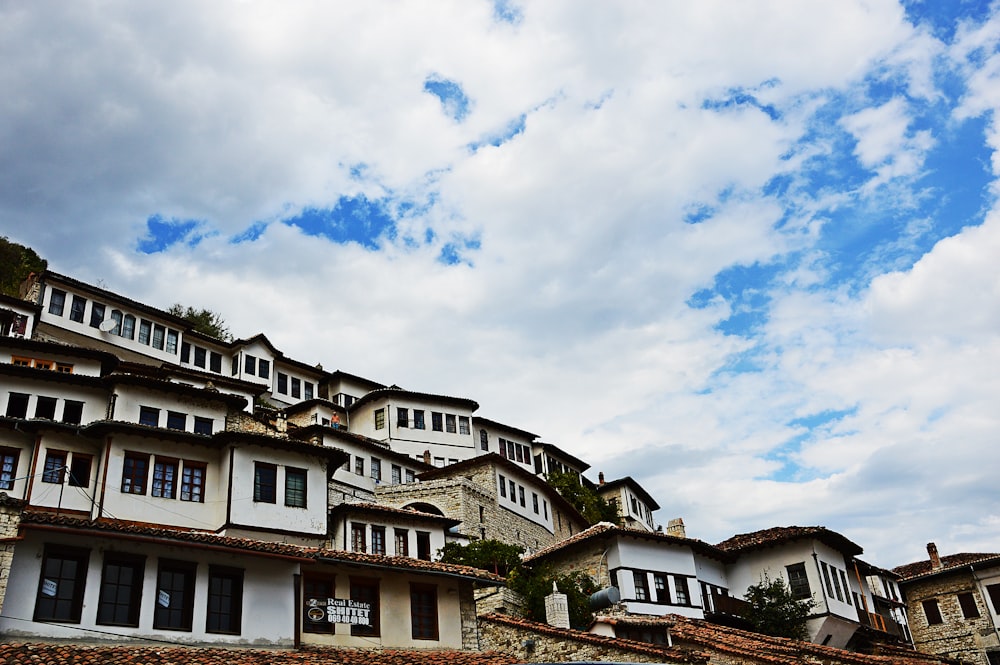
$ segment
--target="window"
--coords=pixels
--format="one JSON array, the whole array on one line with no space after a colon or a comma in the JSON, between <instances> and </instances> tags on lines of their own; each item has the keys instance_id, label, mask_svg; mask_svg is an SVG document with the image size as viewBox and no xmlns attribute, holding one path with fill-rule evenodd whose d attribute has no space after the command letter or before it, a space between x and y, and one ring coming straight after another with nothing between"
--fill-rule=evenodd
<instances>
[{"instance_id":1,"label":"window","mask_svg":"<svg viewBox=\"0 0 1000 665\"><path fill-rule=\"evenodd\" d=\"M928 625L942 624L943 622L942 616L936 599L922 600L922 605L925 617Z\"/></svg>"},{"instance_id":2,"label":"window","mask_svg":"<svg viewBox=\"0 0 1000 665\"><path fill-rule=\"evenodd\" d=\"M430 532L416 531L417 551L417 558L422 560L431 561Z\"/></svg>"},{"instance_id":3,"label":"window","mask_svg":"<svg viewBox=\"0 0 1000 665\"><path fill-rule=\"evenodd\" d=\"M514 480L509 480L508 483L510 500L516 503L516 486Z\"/></svg>"},{"instance_id":4,"label":"window","mask_svg":"<svg viewBox=\"0 0 1000 665\"><path fill-rule=\"evenodd\" d=\"M70 468L70 473L68 483L70 486L83 487L89 487L91 474L92 462L92 456L79 453L73 453Z\"/></svg>"},{"instance_id":5,"label":"window","mask_svg":"<svg viewBox=\"0 0 1000 665\"><path fill-rule=\"evenodd\" d=\"M351 625L351 636L366 636L375 637L380 636L380 610L379 583L378 579L350 577L350 599L362 603L368 604L370 608L369 617L369 625Z\"/></svg>"},{"instance_id":6,"label":"window","mask_svg":"<svg viewBox=\"0 0 1000 665\"><path fill-rule=\"evenodd\" d=\"M335 586L333 579L306 574L303 578L303 589L304 611L302 622L303 632L312 633L332 633L334 629L334 623L327 620L325 612L321 614L310 614L310 609L316 606L325 607L329 599L334 597Z\"/></svg>"},{"instance_id":7,"label":"window","mask_svg":"<svg viewBox=\"0 0 1000 665\"><path fill-rule=\"evenodd\" d=\"M63 451L51 450L47 450L42 477L42 482L60 484L63 482L63 472L66 466L67 453Z\"/></svg>"},{"instance_id":8,"label":"window","mask_svg":"<svg viewBox=\"0 0 1000 665\"><path fill-rule=\"evenodd\" d=\"M633 578L635 599L639 601L649 601L649 595L647 583L647 576L645 572L641 571L633 571Z\"/></svg>"},{"instance_id":9,"label":"window","mask_svg":"<svg viewBox=\"0 0 1000 665\"><path fill-rule=\"evenodd\" d=\"M526 507L525 495L525 491L523 486L518 486L519 504L520 502L521 507Z\"/></svg>"},{"instance_id":10,"label":"window","mask_svg":"<svg viewBox=\"0 0 1000 665\"><path fill-rule=\"evenodd\" d=\"M69 623L80 623L81 613L89 555L89 551L84 549L50 545L45 545L34 614L34 621L53 621Z\"/></svg>"},{"instance_id":11,"label":"window","mask_svg":"<svg viewBox=\"0 0 1000 665\"><path fill-rule=\"evenodd\" d=\"M402 470L400 466L393 464L391 467L391 482L394 484L402 484Z\"/></svg>"},{"instance_id":12,"label":"window","mask_svg":"<svg viewBox=\"0 0 1000 665\"><path fill-rule=\"evenodd\" d=\"M168 329L166 339L166 352L170 354L177 355L178 334L177 331Z\"/></svg>"},{"instance_id":13,"label":"window","mask_svg":"<svg viewBox=\"0 0 1000 665\"><path fill-rule=\"evenodd\" d=\"M190 354L191 348L190 343L184 342L181 346L180 362L185 363L190 363Z\"/></svg>"},{"instance_id":14,"label":"window","mask_svg":"<svg viewBox=\"0 0 1000 665\"><path fill-rule=\"evenodd\" d=\"M849 587L845 571L841 570L838 570L839 575L843 589L845 597L845 602L850 605L852 604L850 587Z\"/></svg>"},{"instance_id":15,"label":"window","mask_svg":"<svg viewBox=\"0 0 1000 665\"><path fill-rule=\"evenodd\" d=\"M804 562L786 566L790 591L793 598L797 600L811 598L812 594L809 583Z\"/></svg>"},{"instance_id":16,"label":"window","mask_svg":"<svg viewBox=\"0 0 1000 665\"><path fill-rule=\"evenodd\" d=\"M74 424L81 424L82 418L83 402L74 400L64 400L62 421L65 423Z\"/></svg>"},{"instance_id":17,"label":"window","mask_svg":"<svg viewBox=\"0 0 1000 665\"><path fill-rule=\"evenodd\" d=\"M70 315L70 319L75 322L82 323L84 320L84 314L86 306L86 299L74 295L72 301Z\"/></svg>"},{"instance_id":18,"label":"window","mask_svg":"<svg viewBox=\"0 0 1000 665\"><path fill-rule=\"evenodd\" d=\"M270 362L265 359L259 359L258 364L258 376L261 378L268 379L270 374Z\"/></svg>"},{"instance_id":19,"label":"window","mask_svg":"<svg viewBox=\"0 0 1000 665\"><path fill-rule=\"evenodd\" d=\"M675 591L677 599L677 604L684 605L690 605L690 597L688 589L688 583L687 578L679 576L674 576Z\"/></svg>"},{"instance_id":20,"label":"window","mask_svg":"<svg viewBox=\"0 0 1000 665\"><path fill-rule=\"evenodd\" d=\"M538 497L537 493L533 492L532 493L533 512L536 514L539 514L539 504Z\"/></svg>"},{"instance_id":21,"label":"window","mask_svg":"<svg viewBox=\"0 0 1000 665\"><path fill-rule=\"evenodd\" d=\"M1000 584L993 584L985 586L994 609L994 613L1000 614Z\"/></svg>"},{"instance_id":22,"label":"window","mask_svg":"<svg viewBox=\"0 0 1000 665\"><path fill-rule=\"evenodd\" d=\"M186 428L186 421L187 415L179 412L168 411L167 416L167 428L171 429L184 431Z\"/></svg>"},{"instance_id":23,"label":"window","mask_svg":"<svg viewBox=\"0 0 1000 665\"><path fill-rule=\"evenodd\" d=\"M66 296L66 292L61 290L53 289L51 291L48 313L58 316L62 316L63 314Z\"/></svg>"},{"instance_id":24,"label":"window","mask_svg":"<svg viewBox=\"0 0 1000 665\"><path fill-rule=\"evenodd\" d=\"M95 328L99 328L105 317L105 306L102 304L94 302L92 305L89 325Z\"/></svg>"},{"instance_id":25,"label":"window","mask_svg":"<svg viewBox=\"0 0 1000 665\"><path fill-rule=\"evenodd\" d=\"M288 376L281 372L277 372L277 391L282 394L287 394L288 390L287 386L288 384Z\"/></svg>"},{"instance_id":26,"label":"window","mask_svg":"<svg viewBox=\"0 0 1000 665\"><path fill-rule=\"evenodd\" d=\"M102 625L138 626L144 567L144 557L107 552L104 559L96 623Z\"/></svg>"},{"instance_id":27,"label":"window","mask_svg":"<svg viewBox=\"0 0 1000 665\"><path fill-rule=\"evenodd\" d=\"M6 416L13 418L26 418L29 398L29 394L11 392L9 395Z\"/></svg>"},{"instance_id":28,"label":"window","mask_svg":"<svg viewBox=\"0 0 1000 665\"><path fill-rule=\"evenodd\" d=\"M362 523L351 523L351 535L352 551L357 552L366 552L366 525Z\"/></svg>"},{"instance_id":29,"label":"window","mask_svg":"<svg viewBox=\"0 0 1000 665\"><path fill-rule=\"evenodd\" d=\"M130 340L134 338L135 325L136 321L135 317L130 314L125 314L122 321L121 336Z\"/></svg>"},{"instance_id":30,"label":"window","mask_svg":"<svg viewBox=\"0 0 1000 665\"><path fill-rule=\"evenodd\" d=\"M206 368L207 353L207 349L200 347L196 346L194 349L194 363L196 367L202 368ZM250 358L248 355L248 361Z\"/></svg>"},{"instance_id":31,"label":"window","mask_svg":"<svg viewBox=\"0 0 1000 665\"><path fill-rule=\"evenodd\" d=\"M406 408L397 407L397 428L408 428L408 409Z\"/></svg>"},{"instance_id":32,"label":"window","mask_svg":"<svg viewBox=\"0 0 1000 665\"><path fill-rule=\"evenodd\" d=\"M180 500L184 501L199 502L204 502L204 488L206 465L199 463L185 461L181 479L181 485Z\"/></svg>"},{"instance_id":33,"label":"window","mask_svg":"<svg viewBox=\"0 0 1000 665\"><path fill-rule=\"evenodd\" d=\"M408 530L404 529L397 529L394 530L395 544L395 548L394 552L396 556L409 556L408 541Z\"/></svg>"},{"instance_id":34,"label":"window","mask_svg":"<svg viewBox=\"0 0 1000 665\"><path fill-rule=\"evenodd\" d=\"M298 507L305 508L307 504L307 471L304 469L286 467L285 472L285 505L291 507Z\"/></svg>"},{"instance_id":35,"label":"window","mask_svg":"<svg viewBox=\"0 0 1000 665\"><path fill-rule=\"evenodd\" d=\"M314 388L312 382L303 382L303 391L304 399L309 400L313 398L314 392Z\"/></svg>"},{"instance_id":36,"label":"window","mask_svg":"<svg viewBox=\"0 0 1000 665\"><path fill-rule=\"evenodd\" d=\"M254 483L254 501L265 503L276 503L277 466L273 464L259 462L255 462Z\"/></svg>"},{"instance_id":37,"label":"window","mask_svg":"<svg viewBox=\"0 0 1000 665\"><path fill-rule=\"evenodd\" d=\"M385 408L381 408L374 411L374 426L376 430L385 428Z\"/></svg>"},{"instance_id":38,"label":"window","mask_svg":"<svg viewBox=\"0 0 1000 665\"><path fill-rule=\"evenodd\" d=\"M376 482L381 482L381 464L380 459L375 457L371 457L370 464L370 474L372 479Z\"/></svg>"},{"instance_id":39,"label":"window","mask_svg":"<svg viewBox=\"0 0 1000 665\"><path fill-rule=\"evenodd\" d=\"M292 377L291 382L291 396L296 399L300 398L301 394L301 383L300 378Z\"/></svg>"},{"instance_id":40,"label":"window","mask_svg":"<svg viewBox=\"0 0 1000 665\"><path fill-rule=\"evenodd\" d=\"M832 567L831 575L834 585L836 596L839 601L843 602L843 597L840 582L838 578L838 569Z\"/></svg>"},{"instance_id":41,"label":"window","mask_svg":"<svg viewBox=\"0 0 1000 665\"><path fill-rule=\"evenodd\" d=\"M150 341L150 337L152 325L148 320L141 319L140 322L138 338L138 342L142 344L148 345Z\"/></svg>"},{"instance_id":42,"label":"window","mask_svg":"<svg viewBox=\"0 0 1000 665\"><path fill-rule=\"evenodd\" d=\"M457 428L456 427L456 416L452 414L445 414L445 421L446 431L450 433L455 433Z\"/></svg>"},{"instance_id":43,"label":"window","mask_svg":"<svg viewBox=\"0 0 1000 665\"><path fill-rule=\"evenodd\" d=\"M371 528L372 553L383 555L386 553L385 546L385 540L386 530L384 526L373 526Z\"/></svg>"},{"instance_id":44,"label":"window","mask_svg":"<svg viewBox=\"0 0 1000 665\"><path fill-rule=\"evenodd\" d=\"M963 613L964 618L970 619L981 617L976 603L974 594L970 592L958 593L959 603Z\"/></svg>"},{"instance_id":45,"label":"window","mask_svg":"<svg viewBox=\"0 0 1000 665\"><path fill-rule=\"evenodd\" d=\"M499 475L499 489L501 498L506 498L507 496L506 484L506 480L503 475Z\"/></svg>"},{"instance_id":46,"label":"window","mask_svg":"<svg viewBox=\"0 0 1000 665\"><path fill-rule=\"evenodd\" d=\"M432 585L411 583L410 588L411 606L412 639L438 640L437 587Z\"/></svg>"},{"instance_id":47,"label":"window","mask_svg":"<svg viewBox=\"0 0 1000 665\"><path fill-rule=\"evenodd\" d=\"M364 474L364 459L359 456L355 456L355 466L354 470L356 475L363 476Z\"/></svg>"},{"instance_id":48,"label":"window","mask_svg":"<svg viewBox=\"0 0 1000 665\"><path fill-rule=\"evenodd\" d=\"M459 433L465 435L469 435L471 430L470 429L470 425L469 418L465 416L459 416L458 419Z\"/></svg>"},{"instance_id":49,"label":"window","mask_svg":"<svg viewBox=\"0 0 1000 665\"><path fill-rule=\"evenodd\" d=\"M206 633L240 634L241 630L241 625L243 590L243 570L233 568L217 566L209 566L208 601L206 621Z\"/></svg>"},{"instance_id":50,"label":"window","mask_svg":"<svg viewBox=\"0 0 1000 665\"><path fill-rule=\"evenodd\" d=\"M16 478L17 463L19 458L19 450L11 448L0 448L0 490L12 490L14 487L14 482Z\"/></svg>"},{"instance_id":51,"label":"window","mask_svg":"<svg viewBox=\"0 0 1000 665\"><path fill-rule=\"evenodd\" d=\"M155 427L158 426L159 414L159 409L144 406L140 406L139 424Z\"/></svg>"},{"instance_id":52,"label":"window","mask_svg":"<svg viewBox=\"0 0 1000 665\"><path fill-rule=\"evenodd\" d=\"M164 338L166 330L162 325L154 325L153 329L152 344L153 347L158 350L163 350L164 346Z\"/></svg>"},{"instance_id":53,"label":"window","mask_svg":"<svg viewBox=\"0 0 1000 665\"><path fill-rule=\"evenodd\" d=\"M146 483L149 463L149 455L143 454L126 452L124 459L121 492L128 494L136 494L140 495L145 494Z\"/></svg>"},{"instance_id":54,"label":"window","mask_svg":"<svg viewBox=\"0 0 1000 665\"><path fill-rule=\"evenodd\" d=\"M53 397L47 397L39 396L36 401L35 418L42 418L50 420L55 420L55 414L57 399Z\"/></svg>"},{"instance_id":55,"label":"window","mask_svg":"<svg viewBox=\"0 0 1000 665\"><path fill-rule=\"evenodd\" d=\"M443 431L442 414L438 412L431 412L432 420L432 431Z\"/></svg>"},{"instance_id":56,"label":"window","mask_svg":"<svg viewBox=\"0 0 1000 665\"><path fill-rule=\"evenodd\" d=\"M153 622L153 627L157 629L191 631L192 621L196 564L187 562L175 561L161 558L159 563L156 598Z\"/></svg>"},{"instance_id":57,"label":"window","mask_svg":"<svg viewBox=\"0 0 1000 665\"><path fill-rule=\"evenodd\" d=\"M218 373L222 372L222 355L216 352L210 352L210 358L209 367L212 372Z\"/></svg>"},{"instance_id":58,"label":"window","mask_svg":"<svg viewBox=\"0 0 1000 665\"><path fill-rule=\"evenodd\" d=\"M244 356L244 373L252 375L256 375L256 357L248 354Z\"/></svg>"},{"instance_id":59,"label":"window","mask_svg":"<svg viewBox=\"0 0 1000 665\"><path fill-rule=\"evenodd\" d=\"M413 427L416 429L425 429L424 411L415 409L413 413L414 417L413 421L414 421Z\"/></svg>"},{"instance_id":60,"label":"window","mask_svg":"<svg viewBox=\"0 0 1000 665\"><path fill-rule=\"evenodd\" d=\"M656 603L670 603L670 598L667 577L661 574L654 574L654 587L656 594Z\"/></svg>"},{"instance_id":61,"label":"window","mask_svg":"<svg viewBox=\"0 0 1000 665\"><path fill-rule=\"evenodd\" d=\"M829 568L826 562L821 562L822 571L825 583L827 593L827 597L832 598L835 596L829 572Z\"/></svg>"},{"instance_id":62,"label":"window","mask_svg":"<svg viewBox=\"0 0 1000 665\"><path fill-rule=\"evenodd\" d=\"M415 482L415 472L411 469L405 469L405 483L411 483Z\"/></svg>"},{"instance_id":63,"label":"window","mask_svg":"<svg viewBox=\"0 0 1000 665\"><path fill-rule=\"evenodd\" d=\"M480 446L482 451L488 451L488 435L486 429L480 429Z\"/></svg>"},{"instance_id":64,"label":"window","mask_svg":"<svg viewBox=\"0 0 1000 665\"><path fill-rule=\"evenodd\" d=\"M151 496L156 497L172 499L176 498L176 485L178 465L178 461L174 459L164 458L157 457L153 466L153 476L151 490Z\"/></svg>"},{"instance_id":65,"label":"window","mask_svg":"<svg viewBox=\"0 0 1000 665\"><path fill-rule=\"evenodd\" d=\"M111 318L114 323L114 327L111 331L112 334L121 336L121 330L123 313L119 310L112 310L111 314Z\"/></svg>"},{"instance_id":66,"label":"window","mask_svg":"<svg viewBox=\"0 0 1000 665\"><path fill-rule=\"evenodd\" d=\"M544 519L548 520L549 516L547 500L543 499L542 504L543 502L543 507Z\"/></svg>"},{"instance_id":67,"label":"window","mask_svg":"<svg viewBox=\"0 0 1000 665\"><path fill-rule=\"evenodd\" d=\"M194 432L198 434L211 435L213 426L213 419L196 416L194 418Z\"/></svg>"}]
</instances>

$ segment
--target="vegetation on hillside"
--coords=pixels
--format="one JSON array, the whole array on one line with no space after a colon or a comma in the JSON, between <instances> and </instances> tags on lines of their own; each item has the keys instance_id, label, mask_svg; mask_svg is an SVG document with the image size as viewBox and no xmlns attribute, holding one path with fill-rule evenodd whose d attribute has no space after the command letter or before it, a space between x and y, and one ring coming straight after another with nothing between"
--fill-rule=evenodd
<instances>
[{"instance_id":1,"label":"vegetation on hillside","mask_svg":"<svg viewBox=\"0 0 1000 665\"><path fill-rule=\"evenodd\" d=\"M39 273L47 269L47 261L43 259L31 248L9 241L5 236L0 236L0 293L16 298L20 297L19 290L20 285L31 272Z\"/></svg>"},{"instance_id":2,"label":"vegetation on hillside","mask_svg":"<svg viewBox=\"0 0 1000 665\"><path fill-rule=\"evenodd\" d=\"M558 491L560 495L573 505L591 525L600 522L621 523L617 508L598 495L594 490L582 483L575 473L551 473L546 478L547 482Z\"/></svg>"},{"instance_id":3,"label":"vegetation on hillside","mask_svg":"<svg viewBox=\"0 0 1000 665\"><path fill-rule=\"evenodd\" d=\"M794 598L790 589L781 577L772 580L765 574L759 584L749 587L743 598L750 604L743 615L750 623L755 631L768 635L798 639L807 639L806 622L816 603L813 599L798 600Z\"/></svg>"},{"instance_id":4,"label":"vegetation on hillside","mask_svg":"<svg viewBox=\"0 0 1000 665\"><path fill-rule=\"evenodd\" d=\"M185 307L181 303L176 303L169 308L168 312L173 315L184 319L189 322L194 330L227 342L232 340L232 336L222 315L209 309L197 309L189 306Z\"/></svg>"}]
</instances>

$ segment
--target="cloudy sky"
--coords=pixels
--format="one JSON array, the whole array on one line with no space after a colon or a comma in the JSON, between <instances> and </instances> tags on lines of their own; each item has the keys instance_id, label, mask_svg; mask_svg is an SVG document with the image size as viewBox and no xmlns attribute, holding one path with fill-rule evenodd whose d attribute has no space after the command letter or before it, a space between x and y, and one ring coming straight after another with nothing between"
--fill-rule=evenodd
<instances>
[{"instance_id":1,"label":"cloudy sky","mask_svg":"<svg viewBox=\"0 0 1000 665\"><path fill-rule=\"evenodd\" d=\"M922 558L931 539L943 552L1000 550L1000 143L1000 7L988 3L873 0L700 2L471 1L401 2L80 2L0 2L0 235L35 248L55 270L164 308L175 302L217 310L238 337L263 332L289 356L415 390L474 398L482 416L520 427L585 459L610 478L633 475L658 499L660 522L682 515L691 535L714 543L737 533L780 525L825 525L862 544L871 563L889 567Z\"/></svg>"}]
</instances>

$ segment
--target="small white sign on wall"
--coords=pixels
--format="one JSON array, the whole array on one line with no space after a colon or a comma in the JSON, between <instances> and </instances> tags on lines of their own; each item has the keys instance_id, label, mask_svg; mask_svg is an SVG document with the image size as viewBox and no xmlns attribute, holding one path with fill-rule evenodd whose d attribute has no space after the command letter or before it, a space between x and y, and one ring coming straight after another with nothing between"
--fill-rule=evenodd
<instances>
[{"instance_id":1,"label":"small white sign on wall","mask_svg":"<svg viewBox=\"0 0 1000 665\"><path fill-rule=\"evenodd\" d=\"M159 590L157 601L159 605L165 608L170 608L170 596L169 592L163 590Z\"/></svg>"}]
</instances>

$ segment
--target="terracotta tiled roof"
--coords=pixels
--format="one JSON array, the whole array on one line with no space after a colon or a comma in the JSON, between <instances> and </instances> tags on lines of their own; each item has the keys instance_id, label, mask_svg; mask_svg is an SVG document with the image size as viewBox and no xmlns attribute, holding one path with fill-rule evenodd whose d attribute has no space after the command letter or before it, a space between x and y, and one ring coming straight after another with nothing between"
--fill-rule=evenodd
<instances>
[{"instance_id":1,"label":"terracotta tiled roof","mask_svg":"<svg viewBox=\"0 0 1000 665\"><path fill-rule=\"evenodd\" d=\"M558 628L545 624L505 614L489 614L480 617L480 620L521 629L566 640L614 648L639 654L656 656L658 661L666 663L704 663L708 661L708 654L643 642L599 635L571 629Z\"/></svg>"},{"instance_id":2,"label":"terracotta tiled roof","mask_svg":"<svg viewBox=\"0 0 1000 665\"><path fill-rule=\"evenodd\" d=\"M814 539L819 540L843 553L854 556L862 554L864 549L840 534L821 526L790 526L788 527L776 527L754 532L736 535L716 545L719 549L735 553L771 547L798 540L807 539Z\"/></svg>"},{"instance_id":3,"label":"terracotta tiled roof","mask_svg":"<svg viewBox=\"0 0 1000 665\"><path fill-rule=\"evenodd\" d=\"M429 522L436 522L442 524L446 528L460 524L461 520L431 513L423 512L408 508L398 508L375 503L360 503L345 503L339 504L331 509L331 514L335 515L355 513L359 514L376 515Z\"/></svg>"},{"instance_id":4,"label":"terracotta tiled roof","mask_svg":"<svg viewBox=\"0 0 1000 665\"><path fill-rule=\"evenodd\" d=\"M891 570L900 576L903 581L927 575L945 572L952 572L956 569L972 565L990 562L1000 565L1000 553L957 553L959 554L941 556L942 568L937 570L932 570L931 561L927 559L902 565Z\"/></svg>"},{"instance_id":5,"label":"terracotta tiled roof","mask_svg":"<svg viewBox=\"0 0 1000 665\"><path fill-rule=\"evenodd\" d=\"M298 558L307 560L316 553L317 549L289 544L219 535L213 532L168 527L118 520L106 519L92 520L42 511L30 510L22 513L21 524L29 528L33 526L105 532L110 535L137 536L159 540L176 541L244 551L250 553Z\"/></svg>"},{"instance_id":6,"label":"terracotta tiled roof","mask_svg":"<svg viewBox=\"0 0 1000 665\"><path fill-rule=\"evenodd\" d=\"M732 556L716 547L697 539L683 538L666 534L622 527L606 522L601 522L581 532L543 548L524 558L524 562L528 563L545 558L555 553L588 541L603 537L617 537L634 538L674 545L686 546L699 553L724 561L733 560Z\"/></svg>"},{"instance_id":7,"label":"terracotta tiled roof","mask_svg":"<svg viewBox=\"0 0 1000 665\"><path fill-rule=\"evenodd\" d=\"M927 665L931 663L956 663L957 661L937 656L932 656L912 651L897 650L890 656L863 654L792 639L768 636L715 624L702 620L691 619L677 615L668 615L662 619L669 626L670 635L675 641L688 643L694 646L744 657L750 662L787 663L819 662L833 664L856 665Z\"/></svg>"},{"instance_id":8,"label":"terracotta tiled roof","mask_svg":"<svg viewBox=\"0 0 1000 665\"><path fill-rule=\"evenodd\" d=\"M432 394L405 390L395 386L375 389L367 393L352 404L347 410L354 411L362 405L377 399L385 397L391 398L400 397L431 403L448 404L467 409L472 412L476 411L479 407L478 403L473 400L466 398Z\"/></svg>"},{"instance_id":9,"label":"terracotta tiled roof","mask_svg":"<svg viewBox=\"0 0 1000 665\"><path fill-rule=\"evenodd\" d=\"M18 508L23 506L25 502L21 499L14 497L10 496L5 492L0 492L0 506Z\"/></svg>"},{"instance_id":10,"label":"terracotta tiled roof","mask_svg":"<svg viewBox=\"0 0 1000 665\"><path fill-rule=\"evenodd\" d=\"M521 436L529 441L539 438L538 435L512 426L479 416L473 416L473 423L477 426L485 425L493 428L505 430L508 432Z\"/></svg>"},{"instance_id":11,"label":"terracotta tiled roof","mask_svg":"<svg viewBox=\"0 0 1000 665\"><path fill-rule=\"evenodd\" d=\"M1 643L0 648L0 661L8 665L38 665L46 663L71 663L77 665L104 665L108 663L124 665L327 665L333 663L347 665L508 665L518 661L514 657L494 652L476 652L445 650L413 650L409 651L332 648L307 648L303 650L202 648L166 646L124 646L21 643Z\"/></svg>"},{"instance_id":12,"label":"terracotta tiled roof","mask_svg":"<svg viewBox=\"0 0 1000 665\"><path fill-rule=\"evenodd\" d=\"M445 563L400 556L390 556L338 550L325 549L317 551L314 557L318 560L333 563L341 563L366 567L380 568L405 569L419 573L432 573L464 578L499 586L505 584L505 578L487 571L463 565Z\"/></svg>"}]
</instances>

